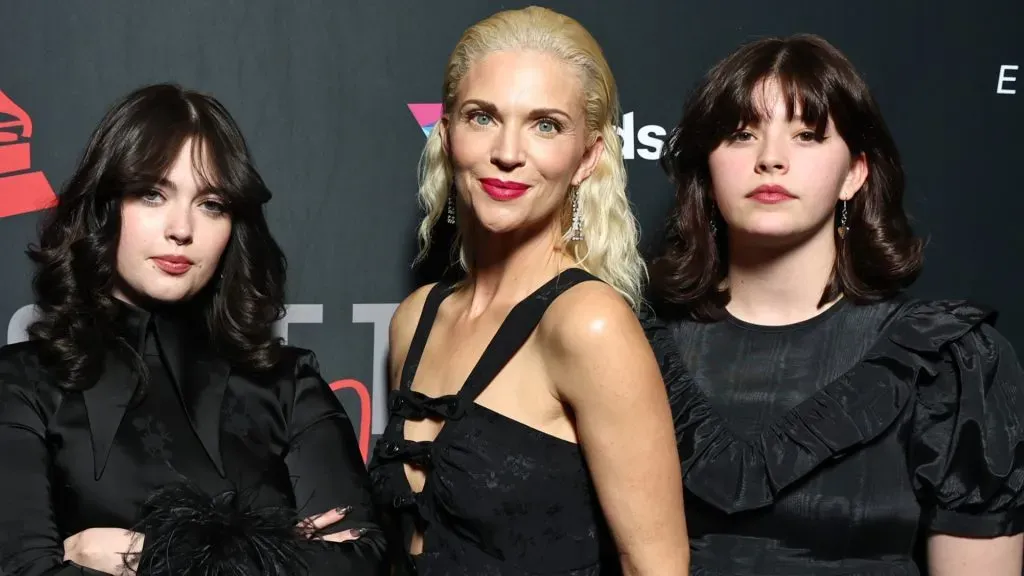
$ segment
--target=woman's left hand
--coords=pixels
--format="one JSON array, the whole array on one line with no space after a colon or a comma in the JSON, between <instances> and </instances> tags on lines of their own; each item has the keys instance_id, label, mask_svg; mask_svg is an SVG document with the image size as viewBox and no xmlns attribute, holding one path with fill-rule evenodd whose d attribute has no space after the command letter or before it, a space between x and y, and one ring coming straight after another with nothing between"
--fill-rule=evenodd
<instances>
[{"instance_id":1,"label":"woman's left hand","mask_svg":"<svg viewBox=\"0 0 1024 576\"><path fill-rule=\"evenodd\" d=\"M144 538L142 534L118 528L90 528L71 536L64 541L64 560L73 562L81 566L116 576L125 576L133 573L136 561L135 556L141 551Z\"/></svg>"},{"instance_id":2,"label":"woman's left hand","mask_svg":"<svg viewBox=\"0 0 1024 576\"><path fill-rule=\"evenodd\" d=\"M350 507L339 507L326 512L308 517L298 524L297 529L308 538L314 538L326 541L337 542L345 542L359 539L365 533L366 529L354 529L334 534L326 535L317 535L318 532L342 520L353 509Z\"/></svg>"}]
</instances>

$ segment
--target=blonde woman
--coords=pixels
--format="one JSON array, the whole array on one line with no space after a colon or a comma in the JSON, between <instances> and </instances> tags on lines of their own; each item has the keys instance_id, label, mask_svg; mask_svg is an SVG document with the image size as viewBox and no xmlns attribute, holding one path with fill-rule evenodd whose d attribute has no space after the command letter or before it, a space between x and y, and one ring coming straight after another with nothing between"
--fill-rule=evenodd
<instances>
[{"instance_id":1,"label":"blonde woman","mask_svg":"<svg viewBox=\"0 0 1024 576\"><path fill-rule=\"evenodd\" d=\"M645 269L637 249L637 229L625 195L625 172L614 124L619 108L614 80L597 43L578 22L545 8L500 12L465 31L445 69L443 118L428 140L421 163L420 198L427 212L419 231L424 252L430 246L435 225L455 225L465 278L460 283L425 286L408 297L395 313L390 332L391 419L370 463L375 492L399 536L400 572L425 574L686 574L688 559L679 464L669 406L656 361L635 316Z\"/></svg>"}]
</instances>

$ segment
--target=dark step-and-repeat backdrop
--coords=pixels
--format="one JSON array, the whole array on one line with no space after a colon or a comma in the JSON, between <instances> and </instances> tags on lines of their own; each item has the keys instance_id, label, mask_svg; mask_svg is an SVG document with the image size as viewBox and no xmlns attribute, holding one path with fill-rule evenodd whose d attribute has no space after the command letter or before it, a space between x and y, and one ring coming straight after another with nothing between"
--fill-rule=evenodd
<instances>
[{"instance_id":1,"label":"dark step-and-repeat backdrop","mask_svg":"<svg viewBox=\"0 0 1024 576\"><path fill-rule=\"evenodd\" d=\"M36 237L40 205L60 191L94 126L116 98L143 84L171 81L216 95L238 119L275 197L268 207L270 223L289 259L288 312L279 329L290 343L316 350L324 373L352 417L365 451L386 422L385 361L388 322L395 307L425 277L410 268L415 251L416 164L424 139L438 117L440 89L445 61L464 28L497 10L526 4L493 0L380 1L179 0L175 2L1 1L0 15L0 327L6 325L6 343L21 340L32 317L31 268L23 248ZM909 181L908 207L918 230L928 238L926 270L913 292L924 297L970 298L1001 310L998 327L1024 352L1024 69L1024 2L1013 0L902 2L863 0L857 2L641 0L577 0L546 3L580 20L602 44L617 79L623 104L621 130L632 198L649 251L667 214L673 195L656 161L666 132L678 120L684 96L708 67L746 40L809 31L826 37L852 59L871 85L903 153Z\"/></svg>"}]
</instances>

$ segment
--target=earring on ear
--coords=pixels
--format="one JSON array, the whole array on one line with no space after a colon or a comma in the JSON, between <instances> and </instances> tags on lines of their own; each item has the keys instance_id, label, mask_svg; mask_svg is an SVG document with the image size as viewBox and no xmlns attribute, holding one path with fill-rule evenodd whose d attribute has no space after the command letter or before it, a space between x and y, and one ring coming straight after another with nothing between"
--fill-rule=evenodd
<instances>
[{"instance_id":1,"label":"earring on ear","mask_svg":"<svg viewBox=\"0 0 1024 576\"><path fill-rule=\"evenodd\" d=\"M716 209L713 203L711 206L711 215L709 219L710 232L713 237L717 236L717 230L718 232L716 221L715 214L716 216Z\"/></svg>"},{"instance_id":2,"label":"earring on ear","mask_svg":"<svg viewBox=\"0 0 1024 576\"><path fill-rule=\"evenodd\" d=\"M837 232L840 238L844 240L850 228L847 225L848 219L847 200L843 199L842 203L840 219L840 223L837 228Z\"/></svg>"},{"instance_id":3,"label":"earring on ear","mask_svg":"<svg viewBox=\"0 0 1024 576\"><path fill-rule=\"evenodd\" d=\"M452 187L447 199L447 223L450 225L454 225L456 222L456 217L455 194L454 187Z\"/></svg>"},{"instance_id":4,"label":"earring on ear","mask_svg":"<svg viewBox=\"0 0 1024 576\"><path fill-rule=\"evenodd\" d=\"M573 186L571 190L572 219L571 228L571 240L577 242L581 242L584 238L582 227L582 217L579 208L579 190L578 186Z\"/></svg>"}]
</instances>

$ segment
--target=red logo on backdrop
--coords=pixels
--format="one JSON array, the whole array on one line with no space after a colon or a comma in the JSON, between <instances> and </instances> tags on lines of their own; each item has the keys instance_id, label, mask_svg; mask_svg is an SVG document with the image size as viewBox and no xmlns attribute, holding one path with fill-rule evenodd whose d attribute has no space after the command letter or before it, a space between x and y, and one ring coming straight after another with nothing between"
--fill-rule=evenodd
<instances>
[{"instance_id":1,"label":"red logo on backdrop","mask_svg":"<svg viewBox=\"0 0 1024 576\"><path fill-rule=\"evenodd\" d=\"M365 385L357 380L351 379L345 379L330 383L330 387L332 391L337 392L341 390L352 390L357 394L359 401L360 408L359 421L359 428L357 436L359 446L364 462L368 462L369 456L369 444L371 436L371 421L372 417L371 410L372 409L370 392Z\"/></svg>"},{"instance_id":2,"label":"red logo on backdrop","mask_svg":"<svg viewBox=\"0 0 1024 576\"><path fill-rule=\"evenodd\" d=\"M32 123L28 114L14 103L7 95L0 91L0 218L41 210L51 207L56 202L56 195L42 171L31 171L30 141L32 134Z\"/></svg>"}]
</instances>

